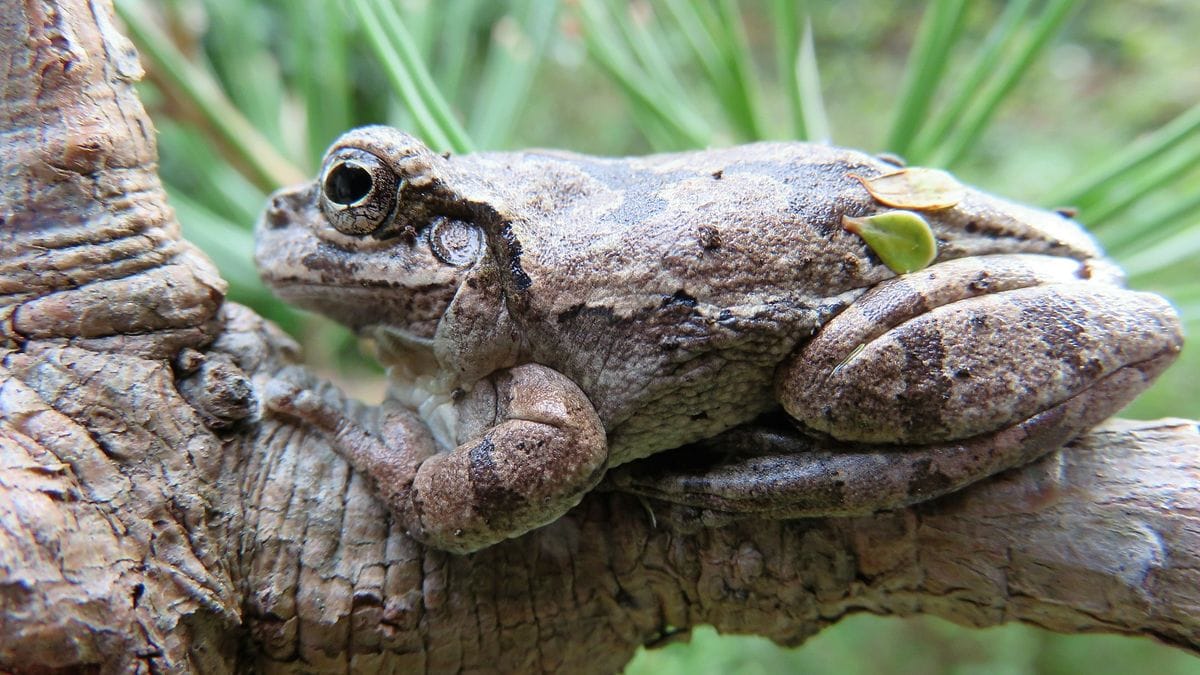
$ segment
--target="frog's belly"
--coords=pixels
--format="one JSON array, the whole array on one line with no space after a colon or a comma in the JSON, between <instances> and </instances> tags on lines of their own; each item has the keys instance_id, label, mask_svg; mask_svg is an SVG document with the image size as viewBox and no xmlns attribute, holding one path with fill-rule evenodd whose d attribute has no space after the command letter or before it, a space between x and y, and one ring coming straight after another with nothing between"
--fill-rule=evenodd
<instances>
[{"instance_id":1,"label":"frog's belly","mask_svg":"<svg viewBox=\"0 0 1200 675\"><path fill-rule=\"evenodd\" d=\"M542 343L554 347L533 356L575 381L588 396L607 429L612 466L712 436L754 418L775 406L773 387L775 369L827 319L862 291L857 290L819 302L805 299L725 307L702 303L690 304L670 303L626 317L609 311L576 316L568 327L550 324L556 331L542 336Z\"/></svg>"},{"instance_id":2,"label":"frog's belly","mask_svg":"<svg viewBox=\"0 0 1200 675\"><path fill-rule=\"evenodd\" d=\"M615 413L620 416L607 426L611 465L616 465L713 436L736 425L749 421L776 405L773 390L774 364L729 361L717 355L710 355L672 373L660 374L653 387L648 388ZM604 401L599 401L604 419Z\"/></svg>"}]
</instances>

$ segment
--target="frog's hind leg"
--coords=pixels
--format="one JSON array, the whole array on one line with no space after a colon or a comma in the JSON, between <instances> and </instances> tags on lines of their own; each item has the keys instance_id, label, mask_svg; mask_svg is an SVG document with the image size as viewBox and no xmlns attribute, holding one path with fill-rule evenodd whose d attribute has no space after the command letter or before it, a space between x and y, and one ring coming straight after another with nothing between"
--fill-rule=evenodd
<instances>
[{"instance_id":1,"label":"frog's hind leg","mask_svg":"<svg viewBox=\"0 0 1200 675\"><path fill-rule=\"evenodd\" d=\"M780 368L776 376L776 396L784 409L804 426L842 441L886 444L903 447L955 441L1008 428L1081 394L1120 370L1138 373L1122 396L1115 392L1105 398L1109 416L1133 399L1178 354L1183 342L1180 321L1171 306L1159 296L1132 291L1105 280L1106 263L1040 255L1023 254L963 258L946 262L878 284L832 320Z\"/></svg>"},{"instance_id":2,"label":"frog's hind leg","mask_svg":"<svg viewBox=\"0 0 1200 675\"><path fill-rule=\"evenodd\" d=\"M1125 406L1177 357L1182 341L1180 322L1169 304L1158 296L1121 289L1102 261L1081 261L1051 256L1018 254L955 259L878 284L835 318L779 368L775 393L783 408L811 437L827 439L823 445L788 441L757 457L731 446L732 459L698 472L679 471L642 475L632 466L613 479L639 494L721 510L806 515L856 514L905 505L943 494L1056 449Z\"/></svg>"},{"instance_id":3,"label":"frog's hind leg","mask_svg":"<svg viewBox=\"0 0 1200 675\"><path fill-rule=\"evenodd\" d=\"M960 441L902 448L880 444L843 443L802 433L786 421L765 420L740 426L705 442L612 469L602 487L701 510L700 521L719 523L734 517L796 518L864 515L935 499L1009 468L1024 465L1060 447L1105 418L1143 374L1127 370L1116 373L1077 396L1010 428Z\"/></svg>"}]
</instances>

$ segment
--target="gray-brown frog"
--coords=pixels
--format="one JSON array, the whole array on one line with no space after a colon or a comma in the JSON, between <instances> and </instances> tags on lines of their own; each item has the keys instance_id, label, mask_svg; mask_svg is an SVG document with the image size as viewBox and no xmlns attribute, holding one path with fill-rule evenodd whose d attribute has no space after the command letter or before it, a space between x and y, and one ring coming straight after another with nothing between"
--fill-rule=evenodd
<instances>
[{"instance_id":1,"label":"gray-brown frog","mask_svg":"<svg viewBox=\"0 0 1200 675\"><path fill-rule=\"evenodd\" d=\"M330 148L317 181L275 193L258 227L256 260L264 280L284 299L333 318L376 340L380 359L391 368L391 390L384 405L360 415L340 397L317 394L295 375L269 386L267 408L321 427L353 465L373 478L379 493L413 536L445 551L470 552L551 522L573 506L614 466L717 435L780 407L829 452L799 454L786 469L763 474L749 458L737 480L677 482L661 493L678 502L780 513L795 499L794 515L863 513L933 497L1056 448L1125 405L1174 359L1182 343L1180 324L1171 306L1158 296L1126 290L1089 236L1062 214L1028 208L967 188L954 205L924 212L937 242L936 260L922 270L898 276L842 220L890 211L864 187L870 179L897 170L892 163L850 150L800 143L763 143L726 149L609 160L556 151L441 155L394 128L370 127L349 131ZM876 458L872 470L846 473L843 452Z\"/></svg>"}]
</instances>

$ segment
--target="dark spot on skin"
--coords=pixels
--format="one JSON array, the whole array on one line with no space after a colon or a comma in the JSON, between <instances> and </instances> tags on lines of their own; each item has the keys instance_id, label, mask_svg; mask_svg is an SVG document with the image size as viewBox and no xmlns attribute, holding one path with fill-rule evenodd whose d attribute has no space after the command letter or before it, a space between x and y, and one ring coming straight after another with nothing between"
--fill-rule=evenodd
<instances>
[{"instance_id":1,"label":"dark spot on skin","mask_svg":"<svg viewBox=\"0 0 1200 675\"><path fill-rule=\"evenodd\" d=\"M475 277L467 277L465 282L469 288L474 289L478 289L478 283Z\"/></svg>"},{"instance_id":2,"label":"dark spot on skin","mask_svg":"<svg viewBox=\"0 0 1200 675\"><path fill-rule=\"evenodd\" d=\"M505 224L499 233L507 246L509 259L509 269L515 288L521 292L531 287L532 281L522 268L520 260L523 251L522 246L509 224Z\"/></svg>"},{"instance_id":3,"label":"dark spot on skin","mask_svg":"<svg viewBox=\"0 0 1200 675\"><path fill-rule=\"evenodd\" d=\"M722 170L719 170L715 171L711 174L714 179L718 180L722 179L724 171Z\"/></svg>"},{"instance_id":4,"label":"dark spot on skin","mask_svg":"<svg viewBox=\"0 0 1200 675\"><path fill-rule=\"evenodd\" d=\"M1057 214L1068 219L1073 219L1078 215L1079 211L1078 207L1069 206L1064 207L1057 207L1052 210Z\"/></svg>"},{"instance_id":5,"label":"dark spot on skin","mask_svg":"<svg viewBox=\"0 0 1200 675\"><path fill-rule=\"evenodd\" d=\"M393 239L400 239L405 245L412 245L416 242L418 235L417 229L411 224L407 224L402 227L394 228L385 227L368 235L378 241L387 241Z\"/></svg>"},{"instance_id":6,"label":"dark spot on skin","mask_svg":"<svg viewBox=\"0 0 1200 675\"><path fill-rule=\"evenodd\" d=\"M954 378L961 380L969 379L971 376L970 370L965 368L960 368L954 372Z\"/></svg>"},{"instance_id":7,"label":"dark spot on skin","mask_svg":"<svg viewBox=\"0 0 1200 675\"><path fill-rule=\"evenodd\" d=\"M712 251L720 248L722 244L722 240L719 232L715 227L708 225L703 225L698 228L698 236L699 242L702 248L707 251Z\"/></svg>"},{"instance_id":8,"label":"dark spot on skin","mask_svg":"<svg viewBox=\"0 0 1200 675\"><path fill-rule=\"evenodd\" d=\"M941 471L934 468L930 459L924 458L912 464L912 473L909 483L908 496L924 499L943 493L954 484L951 478Z\"/></svg>"},{"instance_id":9,"label":"dark spot on skin","mask_svg":"<svg viewBox=\"0 0 1200 675\"><path fill-rule=\"evenodd\" d=\"M719 314L717 321L723 325L727 325L731 324L735 322L735 318L732 312L728 309L722 309Z\"/></svg>"},{"instance_id":10,"label":"dark spot on skin","mask_svg":"<svg viewBox=\"0 0 1200 675\"><path fill-rule=\"evenodd\" d=\"M969 220L963 227L964 231L968 233L977 233L979 230L979 223L975 220Z\"/></svg>"},{"instance_id":11,"label":"dark spot on skin","mask_svg":"<svg viewBox=\"0 0 1200 675\"><path fill-rule=\"evenodd\" d=\"M441 155L443 159L448 160L452 157L452 153L450 151L446 151L441 154Z\"/></svg>"},{"instance_id":12,"label":"dark spot on skin","mask_svg":"<svg viewBox=\"0 0 1200 675\"><path fill-rule=\"evenodd\" d=\"M981 272L977 277L968 283L968 288L981 293L985 293L991 288L991 280L989 275L985 272Z\"/></svg>"},{"instance_id":13,"label":"dark spot on skin","mask_svg":"<svg viewBox=\"0 0 1200 675\"><path fill-rule=\"evenodd\" d=\"M559 324L576 321L590 320L593 324L609 326L625 323L630 323L642 320L644 316L619 317L613 313L612 308L605 306L589 306L583 303L579 303L558 314L556 318Z\"/></svg>"},{"instance_id":14,"label":"dark spot on skin","mask_svg":"<svg viewBox=\"0 0 1200 675\"><path fill-rule=\"evenodd\" d=\"M454 402L458 402L462 400L467 393L461 388L455 388L451 393L451 398Z\"/></svg>"},{"instance_id":15,"label":"dark spot on skin","mask_svg":"<svg viewBox=\"0 0 1200 675\"><path fill-rule=\"evenodd\" d=\"M901 418L906 426L921 424L941 424L942 404L953 385L947 377L934 374L943 372L942 368L945 358L945 351L940 330L926 326L914 325L898 337L903 346L905 360L904 375L906 382L902 389L904 396L898 401Z\"/></svg>"},{"instance_id":16,"label":"dark spot on skin","mask_svg":"<svg viewBox=\"0 0 1200 675\"><path fill-rule=\"evenodd\" d=\"M620 606L625 608L634 609L638 607L638 604L635 598L621 587L616 594L615 599Z\"/></svg>"},{"instance_id":17,"label":"dark spot on skin","mask_svg":"<svg viewBox=\"0 0 1200 675\"><path fill-rule=\"evenodd\" d=\"M701 412L690 415L689 418L694 421L707 420L708 416L707 412L701 411Z\"/></svg>"},{"instance_id":18,"label":"dark spot on skin","mask_svg":"<svg viewBox=\"0 0 1200 675\"><path fill-rule=\"evenodd\" d=\"M868 194L856 179L848 178L849 173L872 177L880 172L877 165L858 162L836 161L821 163L795 162L745 161L724 167L724 174L731 176L746 174L774 179L784 187L784 195L788 203L786 220L780 226L792 226L793 222L814 231L815 235L824 237L843 236L842 215L861 216L871 212L874 207Z\"/></svg>"},{"instance_id":19,"label":"dark spot on skin","mask_svg":"<svg viewBox=\"0 0 1200 675\"><path fill-rule=\"evenodd\" d=\"M359 265L351 263L353 254L326 246L322 244L316 252L306 255L302 260L305 269L311 272L328 272L333 274L335 278L341 278L357 269Z\"/></svg>"},{"instance_id":20,"label":"dark spot on skin","mask_svg":"<svg viewBox=\"0 0 1200 675\"><path fill-rule=\"evenodd\" d=\"M578 303L561 312L557 316L557 322L560 324L568 322L578 317L583 312L586 307L585 303Z\"/></svg>"},{"instance_id":21,"label":"dark spot on skin","mask_svg":"<svg viewBox=\"0 0 1200 675\"><path fill-rule=\"evenodd\" d=\"M698 304L696 298L688 294L682 288L670 296L663 299L662 303L662 307L667 307L673 305L682 305L688 307L694 307Z\"/></svg>"},{"instance_id":22,"label":"dark spot on skin","mask_svg":"<svg viewBox=\"0 0 1200 675\"><path fill-rule=\"evenodd\" d=\"M1092 279L1093 271L1089 262L1085 262L1077 269L1076 274L1077 278L1084 280L1088 280Z\"/></svg>"},{"instance_id":23,"label":"dark spot on skin","mask_svg":"<svg viewBox=\"0 0 1200 675\"><path fill-rule=\"evenodd\" d=\"M491 510L502 516L524 501L520 494L506 487L498 474L493 455L495 448L490 438L486 437L468 452L469 474L479 513L485 514L485 521L490 522L486 516Z\"/></svg>"}]
</instances>

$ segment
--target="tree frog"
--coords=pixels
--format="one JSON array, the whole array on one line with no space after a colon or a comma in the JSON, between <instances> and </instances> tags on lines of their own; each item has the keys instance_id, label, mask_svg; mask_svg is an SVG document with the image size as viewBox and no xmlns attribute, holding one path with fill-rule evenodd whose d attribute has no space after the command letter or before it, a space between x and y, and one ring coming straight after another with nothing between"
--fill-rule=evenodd
<instances>
[{"instance_id":1,"label":"tree frog","mask_svg":"<svg viewBox=\"0 0 1200 675\"><path fill-rule=\"evenodd\" d=\"M764 471L749 458L737 480L675 484L669 492L681 502L784 506L805 486L803 515L861 513L928 498L1058 447L1126 404L1172 361L1182 345L1180 320L1159 296L1127 290L1091 238L1064 214L1030 208L964 186L948 200L885 195L897 163L831 146L786 142L618 159L551 151L438 154L402 131L375 125L350 131L333 144L315 181L273 194L257 228L256 261L264 281L287 301L324 314L375 340L380 360L390 368L390 391L383 405L368 410L312 388L301 374L279 378L266 389L266 409L318 426L356 469L365 473L412 536L447 552L470 552L551 522L581 500L612 467L706 439L780 409L826 452L797 454L786 471ZM911 200L932 237L931 264L902 274L887 265L854 223L893 211ZM844 473L840 452L875 457L872 471ZM896 476L920 478L920 489L874 489Z\"/></svg>"}]
</instances>

